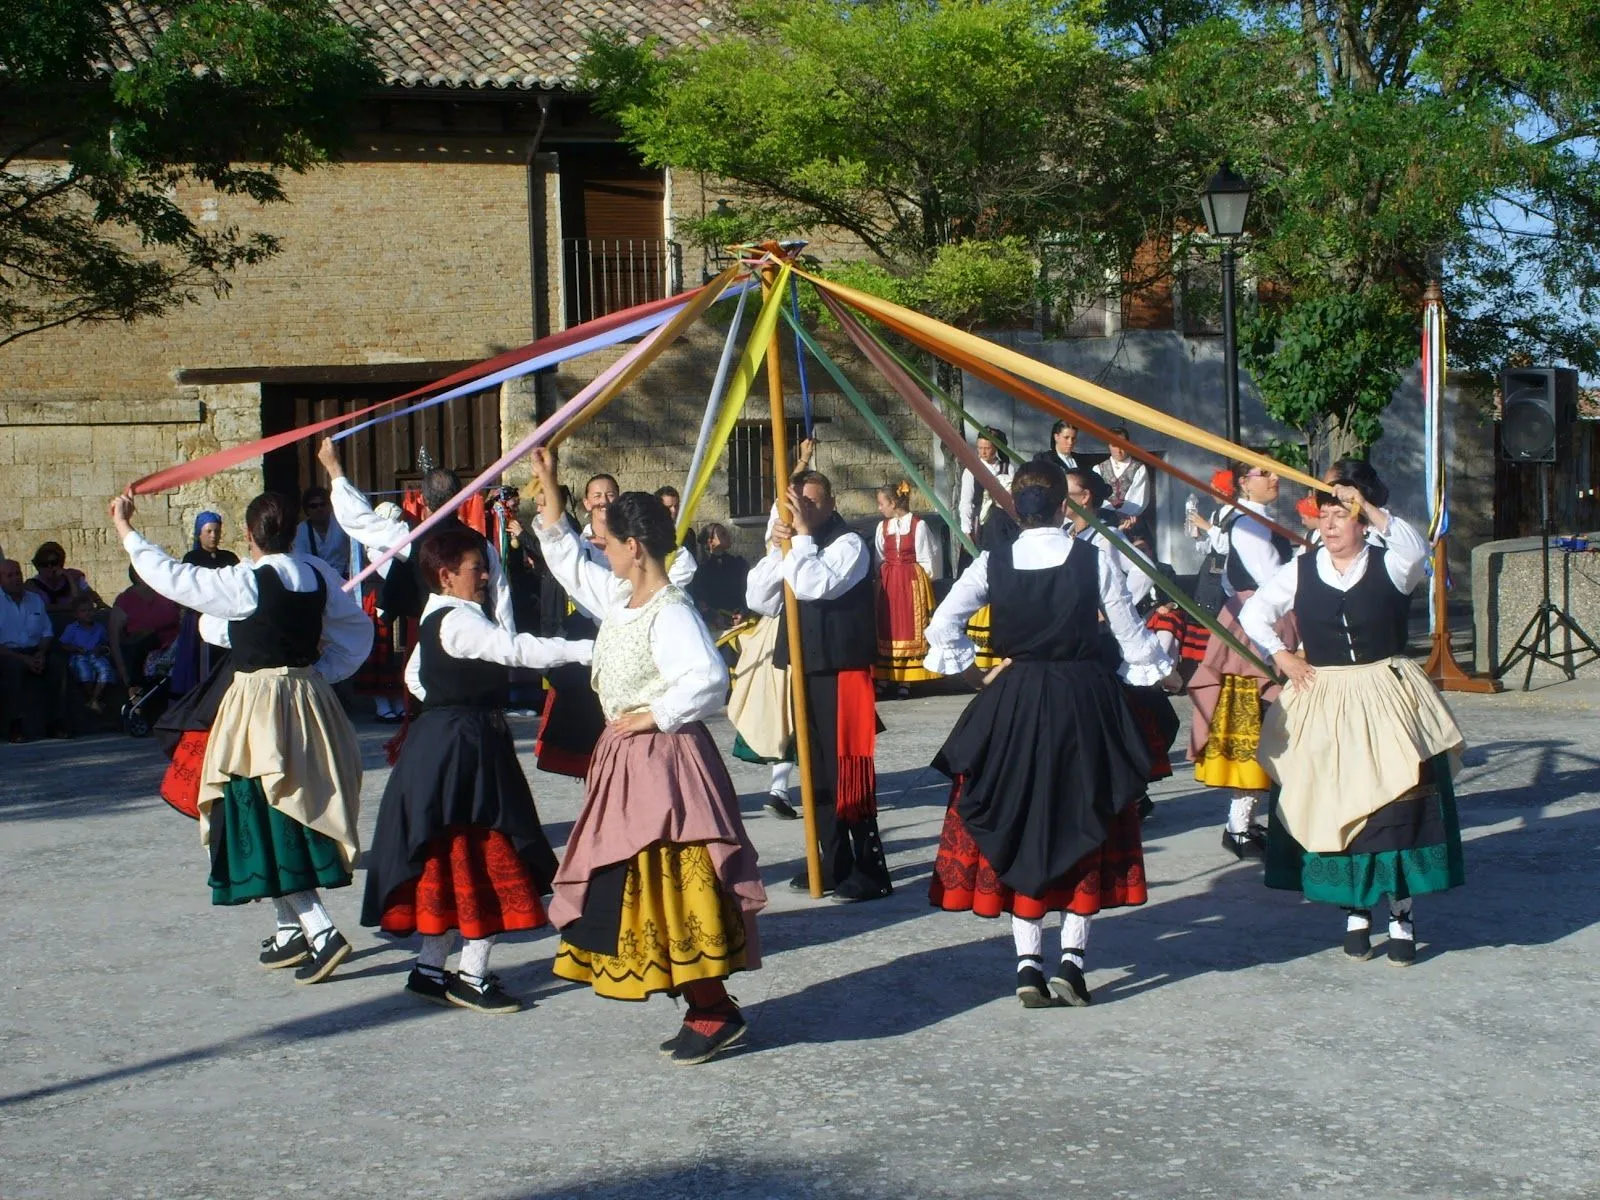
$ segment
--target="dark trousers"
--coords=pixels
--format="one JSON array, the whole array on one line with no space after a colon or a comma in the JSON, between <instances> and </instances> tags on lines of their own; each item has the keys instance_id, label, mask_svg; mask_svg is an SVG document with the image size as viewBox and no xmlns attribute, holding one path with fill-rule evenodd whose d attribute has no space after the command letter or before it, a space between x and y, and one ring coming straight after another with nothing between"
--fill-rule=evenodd
<instances>
[{"instance_id":1,"label":"dark trousers","mask_svg":"<svg viewBox=\"0 0 1600 1200\"><path fill-rule=\"evenodd\" d=\"M831 674L807 674L807 717L811 732L813 780L817 810L817 829L824 887L832 889L836 883L859 873L875 884L889 884L889 874L876 816L848 823L837 818L836 796L839 768L838 709L837 675Z\"/></svg>"},{"instance_id":2,"label":"dark trousers","mask_svg":"<svg viewBox=\"0 0 1600 1200\"><path fill-rule=\"evenodd\" d=\"M50 726L62 724L64 720L67 660L64 654L53 651L45 655L43 674L33 674L22 661L8 657L0 658L0 735L9 734L14 722L19 723L24 734L31 737L42 736Z\"/></svg>"}]
</instances>

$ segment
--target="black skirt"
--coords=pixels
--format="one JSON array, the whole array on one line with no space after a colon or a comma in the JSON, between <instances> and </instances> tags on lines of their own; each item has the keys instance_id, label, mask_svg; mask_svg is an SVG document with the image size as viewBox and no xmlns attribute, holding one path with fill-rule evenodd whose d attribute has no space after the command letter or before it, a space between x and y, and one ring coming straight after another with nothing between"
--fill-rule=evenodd
<instances>
[{"instance_id":1,"label":"black skirt","mask_svg":"<svg viewBox=\"0 0 1600 1200\"><path fill-rule=\"evenodd\" d=\"M430 843L451 826L472 826L504 834L528 869L541 895L549 892L558 862L545 834L503 714L495 710L465 707L426 709L412 723L381 800L372 845L363 858L367 880L361 923L379 925L387 899L397 887L421 876Z\"/></svg>"},{"instance_id":2,"label":"black skirt","mask_svg":"<svg viewBox=\"0 0 1600 1200\"><path fill-rule=\"evenodd\" d=\"M1047 662L1015 661L971 701L932 763L949 777L965 779L956 811L978 847L1005 885L1024 895L1038 896L1105 840L1115 815L1145 792L1154 766L1145 738L1114 675L1096 660Z\"/></svg>"},{"instance_id":3,"label":"black skirt","mask_svg":"<svg viewBox=\"0 0 1600 1200\"><path fill-rule=\"evenodd\" d=\"M222 698L231 685L236 674L231 654L219 650L216 663L204 678L169 707L156 722L153 728L156 739L168 758L172 757L183 734L187 732L206 732L211 729Z\"/></svg>"}]
</instances>

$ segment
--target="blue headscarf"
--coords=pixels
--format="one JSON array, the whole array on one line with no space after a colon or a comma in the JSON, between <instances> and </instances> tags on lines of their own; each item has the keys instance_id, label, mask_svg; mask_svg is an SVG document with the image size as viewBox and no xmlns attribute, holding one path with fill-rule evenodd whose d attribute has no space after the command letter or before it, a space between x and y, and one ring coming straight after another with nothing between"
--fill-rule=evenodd
<instances>
[{"instance_id":1,"label":"blue headscarf","mask_svg":"<svg viewBox=\"0 0 1600 1200\"><path fill-rule=\"evenodd\" d=\"M210 511L202 511L195 518L193 526L193 549L200 549L199 535L203 527L207 524L217 524L220 528L223 520L220 514Z\"/></svg>"}]
</instances>

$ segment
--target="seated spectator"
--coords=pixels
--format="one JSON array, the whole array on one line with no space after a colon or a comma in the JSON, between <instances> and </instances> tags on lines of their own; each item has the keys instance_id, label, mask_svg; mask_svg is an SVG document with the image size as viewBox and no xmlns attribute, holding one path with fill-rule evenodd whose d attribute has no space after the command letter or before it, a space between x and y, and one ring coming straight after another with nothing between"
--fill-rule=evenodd
<instances>
[{"instance_id":1,"label":"seated spectator","mask_svg":"<svg viewBox=\"0 0 1600 1200\"><path fill-rule=\"evenodd\" d=\"M20 565L13 560L0 560L0 724L13 744L30 740L43 732L70 737L65 727L63 705L65 659L50 653L54 642L52 625L41 594L25 586Z\"/></svg>"},{"instance_id":2,"label":"seated spectator","mask_svg":"<svg viewBox=\"0 0 1600 1200\"><path fill-rule=\"evenodd\" d=\"M97 714L103 712L102 696L106 686L114 681L115 675L111 658L111 647L106 627L97 620L97 608L94 600L85 594L77 599L74 610L74 619L63 630L57 641L67 653L69 671L82 687L87 707Z\"/></svg>"},{"instance_id":3,"label":"seated spectator","mask_svg":"<svg viewBox=\"0 0 1600 1200\"><path fill-rule=\"evenodd\" d=\"M28 586L44 600L47 613L57 619L54 624L63 625L72 618L79 598L86 595L91 598L96 608L103 608L104 604L90 586L83 572L65 566L66 552L58 542L48 541L39 546L32 559L37 574L28 581Z\"/></svg>"},{"instance_id":4,"label":"seated spectator","mask_svg":"<svg viewBox=\"0 0 1600 1200\"><path fill-rule=\"evenodd\" d=\"M687 589L711 629L721 632L738 623L745 609L745 593L749 564L745 558L731 553L733 541L727 527L715 522L706 525L701 532L699 568Z\"/></svg>"},{"instance_id":5,"label":"seated spectator","mask_svg":"<svg viewBox=\"0 0 1600 1200\"><path fill-rule=\"evenodd\" d=\"M146 667L150 658L168 649L178 638L181 626L182 610L180 606L151 589L130 565L128 574L131 585L115 598L109 622L109 630L115 666L119 657L122 661L122 675L133 696L152 672Z\"/></svg>"},{"instance_id":6,"label":"seated spectator","mask_svg":"<svg viewBox=\"0 0 1600 1200\"><path fill-rule=\"evenodd\" d=\"M1151 505L1151 480L1149 467L1133 458L1126 449L1113 444L1110 448L1109 458L1099 464L1095 469L1111 487L1111 495L1107 505L1119 515L1119 523L1124 530L1131 528L1131 521L1145 513ZM1110 431L1127 442L1129 436L1126 427L1119 426Z\"/></svg>"},{"instance_id":7,"label":"seated spectator","mask_svg":"<svg viewBox=\"0 0 1600 1200\"><path fill-rule=\"evenodd\" d=\"M328 488L314 485L303 492L301 505L304 518L297 529L293 547L295 553L320 558L342 577L348 578L350 574L350 538L334 518Z\"/></svg>"},{"instance_id":8,"label":"seated spectator","mask_svg":"<svg viewBox=\"0 0 1600 1200\"><path fill-rule=\"evenodd\" d=\"M183 558L183 562L189 565L215 569L237 565L240 561L237 555L231 551L220 548L223 528L222 516L212 511L203 511L196 516L193 528L193 545Z\"/></svg>"}]
</instances>

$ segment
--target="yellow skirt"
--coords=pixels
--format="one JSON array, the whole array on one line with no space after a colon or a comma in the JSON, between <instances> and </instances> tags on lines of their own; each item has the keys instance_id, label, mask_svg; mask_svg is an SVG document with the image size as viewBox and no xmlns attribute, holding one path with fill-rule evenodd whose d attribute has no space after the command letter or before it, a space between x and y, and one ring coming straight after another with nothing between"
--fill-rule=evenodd
<instances>
[{"instance_id":1,"label":"yellow skirt","mask_svg":"<svg viewBox=\"0 0 1600 1200\"><path fill-rule=\"evenodd\" d=\"M561 940L553 966L555 975L592 986L597 994L608 998L639 1001L657 992L677 993L685 984L727 976L746 967L746 926L737 899L720 887L710 854L704 844L657 844L640 853L627 867L616 956L593 953Z\"/></svg>"},{"instance_id":2,"label":"yellow skirt","mask_svg":"<svg viewBox=\"0 0 1600 1200\"><path fill-rule=\"evenodd\" d=\"M966 631L967 637L973 642L976 652L975 665L982 670L987 671L998 665L1003 660L992 649L990 638L991 611L989 605L984 605L967 622Z\"/></svg>"},{"instance_id":3,"label":"yellow skirt","mask_svg":"<svg viewBox=\"0 0 1600 1200\"><path fill-rule=\"evenodd\" d=\"M1274 782L1256 758L1261 736L1262 708L1258 682L1250 677L1227 674L1223 678L1203 755L1195 766L1195 779L1204 785L1239 790L1267 790Z\"/></svg>"}]
</instances>

